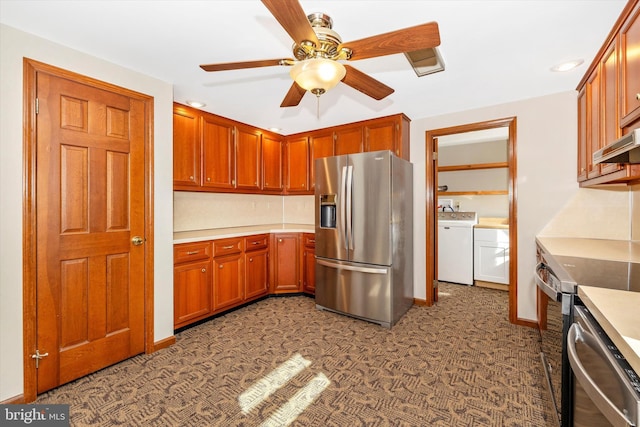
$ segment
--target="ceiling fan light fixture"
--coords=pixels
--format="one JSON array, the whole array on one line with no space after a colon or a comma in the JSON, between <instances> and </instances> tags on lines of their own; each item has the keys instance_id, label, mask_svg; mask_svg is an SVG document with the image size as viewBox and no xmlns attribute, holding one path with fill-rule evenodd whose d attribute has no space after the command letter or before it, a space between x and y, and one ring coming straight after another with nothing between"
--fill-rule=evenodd
<instances>
[{"instance_id":1,"label":"ceiling fan light fixture","mask_svg":"<svg viewBox=\"0 0 640 427\"><path fill-rule=\"evenodd\" d=\"M340 63L336 61L324 58L312 58L297 63L290 69L290 74L294 81L302 88L319 96L337 85L344 77L346 73L345 67Z\"/></svg>"}]
</instances>

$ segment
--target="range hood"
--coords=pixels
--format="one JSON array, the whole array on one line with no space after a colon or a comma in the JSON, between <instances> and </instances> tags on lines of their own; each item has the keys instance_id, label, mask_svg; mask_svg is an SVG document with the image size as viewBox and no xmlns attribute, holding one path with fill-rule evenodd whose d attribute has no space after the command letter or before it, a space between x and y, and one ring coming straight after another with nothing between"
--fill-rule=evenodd
<instances>
[{"instance_id":1,"label":"range hood","mask_svg":"<svg viewBox=\"0 0 640 427\"><path fill-rule=\"evenodd\" d=\"M628 134L622 137L616 141L593 153L593 164L604 163L640 164L640 128L638 128L633 130Z\"/></svg>"}]
</instances>

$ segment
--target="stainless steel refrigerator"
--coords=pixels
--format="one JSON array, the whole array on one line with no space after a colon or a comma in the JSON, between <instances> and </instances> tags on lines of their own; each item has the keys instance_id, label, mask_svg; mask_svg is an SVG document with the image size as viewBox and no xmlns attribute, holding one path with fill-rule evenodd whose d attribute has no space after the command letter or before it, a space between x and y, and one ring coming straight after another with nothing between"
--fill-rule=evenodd
<instances>
[{"instance_id":1,"label":"stainless steel refrigerator","mask_svg":"<svg viewBox=\"0 0 640 427\"><path fill-rule=\"evenodd\" d=\"M413 303L413 165L387 150L322 158L315 160L316 181L315 186L316 291L315 298L317 308L333 311L391 327L403 316Z\"/></svg>"}]
</instances>

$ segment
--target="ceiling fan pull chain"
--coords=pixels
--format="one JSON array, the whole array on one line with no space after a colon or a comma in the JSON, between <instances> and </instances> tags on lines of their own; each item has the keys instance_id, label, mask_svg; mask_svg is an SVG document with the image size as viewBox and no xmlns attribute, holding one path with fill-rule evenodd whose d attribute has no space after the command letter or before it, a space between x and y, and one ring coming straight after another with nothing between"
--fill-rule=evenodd
<instances>
[{"instance_id":1,"label":"ceiling fan pull chain","mask_svg":"<svg viewBox=\"0 0 640 427\"><path fill-rule=\"evenodd\" d=\"M320 96L318 96L320 95L316 96L317 100L317 117L319 120L319 114L320 100Z\"/></svg>"}]
</instances>

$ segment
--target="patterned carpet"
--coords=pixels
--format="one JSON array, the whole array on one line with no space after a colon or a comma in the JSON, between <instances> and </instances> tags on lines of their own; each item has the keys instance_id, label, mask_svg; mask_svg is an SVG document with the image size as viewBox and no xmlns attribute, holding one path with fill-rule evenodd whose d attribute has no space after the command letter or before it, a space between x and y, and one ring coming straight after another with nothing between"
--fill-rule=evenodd
<instances>
[{"instance_id":1,"label":"patterned carpet","mask_svg":"<svg viewBox=\"0 0 640 427\"><path fill-rule=\"evenodd\" d=\"M390 330L377 325L316 309L313 299L307 297L269 298L177 334L175 345L150 355L138 356L41 395L36 403L70 403L71 425L114 426L285 426L546 426L544 393L539 355L538 331L508 324L507 292L441 283L439 301L435 307L414 307Z\"/></svg>"}]
</instances>

